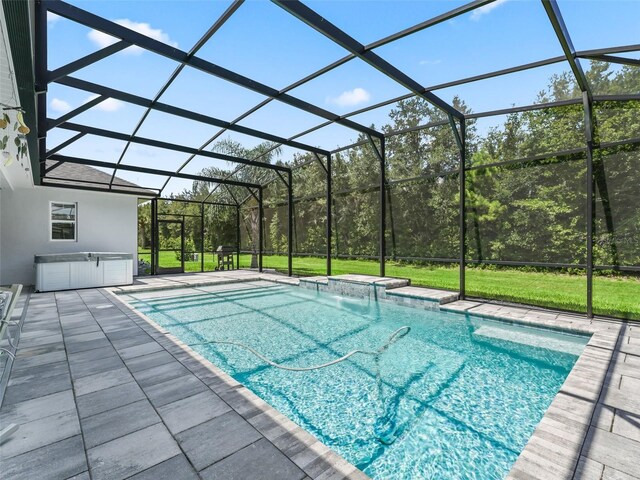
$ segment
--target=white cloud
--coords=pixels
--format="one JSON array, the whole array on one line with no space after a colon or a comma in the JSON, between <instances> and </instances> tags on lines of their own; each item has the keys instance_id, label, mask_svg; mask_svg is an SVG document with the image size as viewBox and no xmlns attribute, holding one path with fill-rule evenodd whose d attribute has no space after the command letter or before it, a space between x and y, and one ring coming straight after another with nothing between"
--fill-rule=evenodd
<instances>
[{"instance_id":1,"label":"white cloud","mask_svg":"<svg viewBox=\"0 0 640 480\"><path fill-rule=\"evenodd\" d=\"M115 23L149 37L167 44L174 47L178 46L177 42L171 40L168 34L159 29L154 29L147 23L137 22L127 19L118 19ZM88 38L100 48L104 48L117 42L117 38L96 30L91 30L88 34ZM124 50L126 53L139 55L144 52L143 48L133 46Z\"/></svg>"},{"instance_id":2,"label":"white cloud","mask_svg":"<svg viewBox=\"0 0 640 480\"><path fill-rule=\"evenodd\" d=\"M50 25L52 25L59 21L61 18L60 16L56 14L49 11L47 13L47 23Z\"/></svg>"},{"instance_id":3,"label":"white cloud","mask_svg":"<svg viewBox=\"0 0 640 480\"><path fill-rule=\"evenodd\" d=\"M51 109L55 111L60 113L64 113L70 111L71 107L69 103L63 100L57 98L53 98L50 103L50 105Z\"/></svg>"},{"instance_id":4,"label":"white cloud","mask_svg":"<svg viewBox=\"0 0 640 480\"><path fill-rule=\"evenodd\" d=\"M493 2L483 6L474 10L471 16L471 20L477 21L484 15L489 13L504 3L508 0L497 0Z\"/></svg>"},{"instance_id":5,"label":"white cloud","mask_svg":"<svg viewBox=\"0 0 640 480\"><path fill-rule=\"evenodd\" d=\"M123 107L124 103L116 99L111 98L107 98L93 107L99 110L107 112L113 112L118 110ZM98 97L98 95L93 95L88 97L84 103L86 103Z\"/></svg>"},{"instance_id":6,"label":"white cloud","mask_svg":"<svg viewBox=\"0 0 640 480\"><path fill-rule=\"evenodd\" d=\"M357 87L352 90L343 92L339 96L335 97L328 97L327 100L330 103L337 105L341 107L354 106L360 104L369 100L371 95L363 88Z\"/></svg>"},{"instance_id":7,"label":"white cloud","mask_svg":"<svg viewBox=\"0 0 640 480\"><path fill-rule=\"evenodd\" d=\"M103 111L109 112L113 112L118 110L123 107L124 103L114 98L109 98L101 102L95 107Z\"/></svg>"}]
</instances>

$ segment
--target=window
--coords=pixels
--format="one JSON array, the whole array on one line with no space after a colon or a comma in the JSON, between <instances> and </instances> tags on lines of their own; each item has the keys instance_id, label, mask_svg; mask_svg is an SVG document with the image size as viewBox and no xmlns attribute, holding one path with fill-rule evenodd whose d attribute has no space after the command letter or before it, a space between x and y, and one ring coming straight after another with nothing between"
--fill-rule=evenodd
<instances>
[{"instance_id":1,"label":"window","mask_svg":"<svg viewBox=\"0 0 640 480\"><path fill-rule=\"evenodd\" d=\"M77 203L66 203L50 202L50 232L52 241L76 241L77 233Z\"/></svg>"}]
</instances>

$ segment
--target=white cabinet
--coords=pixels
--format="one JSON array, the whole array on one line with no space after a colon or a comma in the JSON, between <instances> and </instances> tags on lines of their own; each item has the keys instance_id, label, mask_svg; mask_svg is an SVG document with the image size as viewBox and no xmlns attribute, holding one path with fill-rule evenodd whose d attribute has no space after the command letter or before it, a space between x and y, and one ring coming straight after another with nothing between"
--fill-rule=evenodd
<instances>
[{"instance_id":1,"label":"white cabinet","mask_svg":"<svg viewBox=\"0 0 640 480\"><path fill-rule=\"evenodd\" d=\"M112 260L103 262L104 274L103 284L108 285L118 285L127 284L132 282L132 260Z\"/></svg>"},{"instance_id":2,"label":"white cabinet","mask_svg":"<svg viewBox=\"0 0 640 480\"><path fill-rule=\"evenodd\" d=\"M70 283L68 288L74 289L81 288L85 288L88 286L97 286L103 284L103 267L94 261L86 261L84 262L69 262L70 274Z\"/></svg>"},{"instance_id":3,"label":"white cabinet","mask_svg":"<svg viewBox=\"0 0 640 480\"><path fill-rule=\"evenodd\" d=\"M71 263L48 263L46 264L38 264L37 271L37 276L36 289L39 291L47 291L69 289L70 287L70 277Z\"/></svg>"},{"instance_id":4,"label":"white cabinet","mask_svg":"<svg viewBox=\"0 0 640 480\"><path fill-rule=\"evenodd\" d=\"M112 286L129 284L133 283L133 268L132 259L98 259L95 254L89 260L75 261L72 255L61 256L60 261L48 259L47 261L40 263L36 259L36 290L40 292L73 289Z\"/></svg>"}]
</instances>

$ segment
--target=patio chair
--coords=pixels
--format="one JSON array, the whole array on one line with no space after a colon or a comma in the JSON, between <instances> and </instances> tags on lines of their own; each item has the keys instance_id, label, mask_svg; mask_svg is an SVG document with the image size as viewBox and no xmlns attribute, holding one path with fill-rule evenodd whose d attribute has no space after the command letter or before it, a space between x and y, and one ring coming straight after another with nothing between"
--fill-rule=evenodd
<instances>
[{"instance_id":1,"label":"patio chair","mask_svg":"<svg viewBox=\"0 0 640 480\"><path fill-rule=\"evenodd\" d=\"M13 361L15 358L15 351L17 347L13 342L9 329L10 326L17 326L19 322L11 321L11 317L14 309L17 303L23 287L21 284L15 284L8 288L0 288L0 293L2 300L0 307L0 341L4 340L5 334L10 348L0 347L0 355L7 354ZM0 431L0 445L10 437L20 426L16 424L10 424Z\"/></svg>"},{"instance_id":2,"label":"patio chair","mask_svg":"<svg viewBox=\"0 0 640 480\"><path fill-rule=\"evenodd\" d=\"M11 348L16 349L8 327L17 325L17 322L12 322L11 317L20 295L23 287L21 284L14 284L9 288L0 288L0 293L4 298L4 302L1 302L0 317L0 341L2 341L6 334L8 342ZM13 352L6 348L0 347L0 354L5 353L14 358L16 357Z\"/></svg>"}]
</instances>

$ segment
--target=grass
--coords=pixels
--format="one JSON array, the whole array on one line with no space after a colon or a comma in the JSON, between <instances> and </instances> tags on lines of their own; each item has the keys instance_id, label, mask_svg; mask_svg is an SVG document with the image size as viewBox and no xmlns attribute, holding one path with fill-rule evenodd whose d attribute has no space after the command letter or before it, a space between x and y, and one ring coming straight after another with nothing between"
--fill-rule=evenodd
<instances>
[{"instance_id":1,"label":"grass","mask_svg":"<svg viewBox=\"0 0 640 480\"><path fill-rule=\"evenodd\" d=\"M579 274L537 272L513 268L488 269L478 268L466 268L466 295L580 312L586 311L586 276ZM640 320L640 279L630 276L595 276L593 290L594 313L598 314ZM412 265L388 261L386 265L386 275L396 277L409 278L412 284L457 291L459 271L457 267ZM374 275L379 275L379 267L376 261L335 259L332 262L332 274L356 273ZM293 259L294 274L302 276L326 274L326 259L316 257L300 257ZM286 272L287 256L264 256L263 267ZM168 267L180 265L173 252L161 252L161 264ZM205 270L212 271L215 267L213 254L205 254ZM185 262L185 271L200 271L200 261ZM250 255L241 255L240 266L246 268L250 266ZM149 262L149 251L138 255Z\"/></svg>"}]
</instances>

